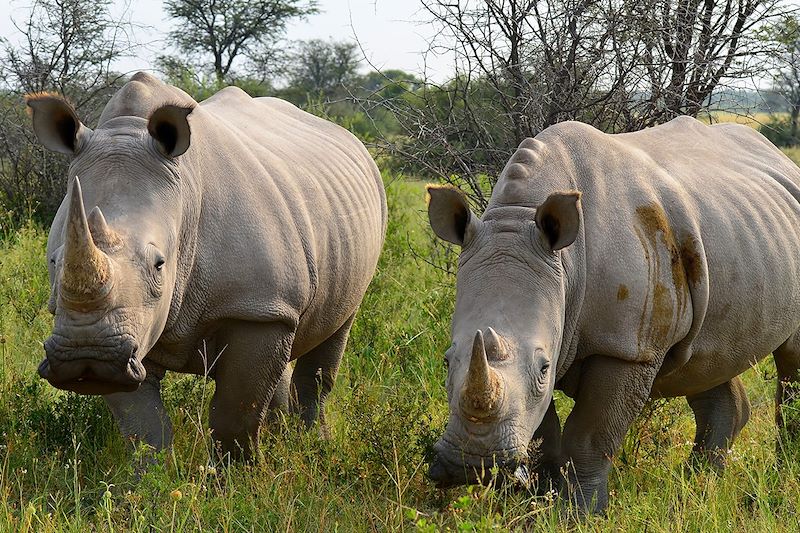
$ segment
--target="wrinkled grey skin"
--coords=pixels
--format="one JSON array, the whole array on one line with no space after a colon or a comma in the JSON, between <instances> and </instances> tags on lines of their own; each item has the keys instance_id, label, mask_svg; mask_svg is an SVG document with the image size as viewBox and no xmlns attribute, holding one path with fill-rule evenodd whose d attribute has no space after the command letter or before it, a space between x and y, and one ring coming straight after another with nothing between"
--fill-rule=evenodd
<instances>
[{"instance_id":1,"label":"wrinkled grey skin","mask_svg":"<svg viewBox=\"0 0 800 533\"><path fill-rule=\"evenodd\" d=\"M695 414L697 429L693 456L722 469L726 452L748 419L750 407L738 375L772 351L778 368L777 421L793 437L800 429L783 420L782 405L799 398L800 335L800 170L783 154L751 128L735 125L708 126L683 116L659 127L631 134L607 135L578 122L561 123L522 143L501 174L486 212L480 219L470 212L462 195L451 188L430 187L429 216L433 230L441 238L461 246L447 385L451 415L429 475L442 486L484 479L494 464L525 477L520 464L529 459L537 463L535 474L559 482L559 471L568 472L562 489L580 509L602 511L607 505L607 479L612 459L630 425L648 398L685 396ZM551 398L557 388L576 400L562 430ZM529 444L542 442L537 457L529 457Z\"/></svg>"},{"instance_id":2,"label":"wrinkled grey skin","mask_svg":"<svg viewBox=\"0 0 800 533\"><path fill-rule=\"evenodd\" d=\"M70 106L55 95L29 95L36 135L46 147L72 155L68 193L53 222L47 248L55 325L38 372L57 388L104 395L124 434L160 449L171 444L172 430L161 399L159 384L166 370L211 376L217 382L210 412L211 433L223 452L248 455L270 402L275 408L291 406L309 426L321 416L322 404L333 383L352 321L376 267L385 232L386 206L380 174L364 146L346 130L273 98L253 99L237 88L226 88L199 105L183 92L140 72L109 101L94 132L81 124Z\"/></svg>"}]
</instances>

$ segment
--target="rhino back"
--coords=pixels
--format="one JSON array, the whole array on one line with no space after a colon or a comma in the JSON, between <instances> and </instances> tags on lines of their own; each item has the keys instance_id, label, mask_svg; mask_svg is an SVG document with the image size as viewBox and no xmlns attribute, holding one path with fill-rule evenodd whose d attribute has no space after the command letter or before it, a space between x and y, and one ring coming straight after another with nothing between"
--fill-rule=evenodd
<instances>
[{"instance_id":1,"label":"rhino back","mask_svg":"<svg viewBox=\"0 0 800 533\"><path fill-rule=\"evenodd\" d=\"M690 394L728 380L777 347L800 327L800 170L756 131L734 125L709 127L685 116L662 126L631 134L607 135L580 123L566 123L546 130L530 143L530 153L515 158L532 160L529 179L509 179L510 165L501 178L493 206L521 202L535 207L553 190L576 188L582 191L584 232L576 247L566 252L577 267L582 303L576 321L575 358L599 353L629 360L647 361L668 350L657 387L663 395Z\"/></svg>"},{"instance_id":2,"label":"rhino back","mask_svg":"<svg viewBox=\"0 0 800 533\"><path fill-rule=\"evenodd\" d=\"M205 322L223 318L241 318L251 320L281 319L298 327L292 355L300 356L337 330L356 310L374 272L383 241L386 222L386 205L380 173L363 145L345 129L301 111L290 104L274 98L251 98L238 88L227 88L202 103L191 115L192 143L185 166L202 190L202 204L197 237L198 249L189 292L200 297L186 308L201 311Z\"/></svg>"}]
</instances>

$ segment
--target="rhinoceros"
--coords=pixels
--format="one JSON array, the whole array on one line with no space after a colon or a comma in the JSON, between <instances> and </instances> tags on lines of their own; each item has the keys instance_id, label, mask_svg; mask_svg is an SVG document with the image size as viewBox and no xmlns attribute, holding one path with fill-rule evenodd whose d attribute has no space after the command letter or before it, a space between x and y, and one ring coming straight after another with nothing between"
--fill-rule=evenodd
<instances>
[{"instance_id":1,"label":"rhinoceros","mask_svg":"<svg viewBox=\"0 0 800 533\"><path fill-rule=\"evenodd\" d=\"M437 237L460 246L451 347L446 351L449 418L429 470L430 477L442 486L485 480L493 467L525 480L532 443L539 444L535 475L561 482L562 492L582 512L601 511L608 505L607 480L613 455L648 398L686 397L697 422L692 458L721 469L726 452L749 418L749 404L739 375L772 351L778 371L777 422L785 425L781 405L798 398L800 351L800 169L765 138L748 127L730 124L706 125L692 118L682 117L640 132L611 135L574 121L557 124L522 142L501 173L483 216L473 215L463 194L447 186L429 186L428 220ZM562 429L552 399L557 388L576 401ZM796 437L800 429L787 423L784 429Z\"/></svg>"},{"instance_id":2,"label":"rhinoceros","mask_svg":"<svg viewBox=\"0 0 800 533\"><path fill-rule=\"evenodd\" d=\"M160 395L160 382L167 370L208 376L216 381L209 419L212 435L223 453L248 456L269 406L286 409L291 385L291 408L309 426L322 417L322 405L333 383L355 315L376 268L385 233L387 210L381 175L364 146L346 130L275 98L252 98L239 88L227 87L199 104L184 92L140 72L111 97L93 131L81 123L73 107L55 94L28 95L35 134L45 147L72 156L68 179L68 192L53 221L47 245L51 291L49 310L55 315L52 336L43 343L46 355L37 372L58 389L104 396L123 434L160 449L170 444L173 432Z\"/></svg>"}]
</instances>

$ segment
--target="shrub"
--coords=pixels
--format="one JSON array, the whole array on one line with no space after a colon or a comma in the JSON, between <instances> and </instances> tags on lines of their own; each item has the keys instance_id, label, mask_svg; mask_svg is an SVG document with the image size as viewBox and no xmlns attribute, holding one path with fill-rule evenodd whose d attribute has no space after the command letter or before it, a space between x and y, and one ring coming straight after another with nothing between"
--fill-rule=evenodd
<instances>
[{"instance_id":1,"label":"shrub","mask_svg":"<svg viewBox=\"0 0 800 533\"><path fill-rule=\"evenodd\" d=\"M759 132L766 137L774 144L779 147L796 146L800 140L795 136L794 138L791 133L791 120L789 116L783 115L771 115L769 120L765 123L759 126Z\"/></svg>"}]
</instances>

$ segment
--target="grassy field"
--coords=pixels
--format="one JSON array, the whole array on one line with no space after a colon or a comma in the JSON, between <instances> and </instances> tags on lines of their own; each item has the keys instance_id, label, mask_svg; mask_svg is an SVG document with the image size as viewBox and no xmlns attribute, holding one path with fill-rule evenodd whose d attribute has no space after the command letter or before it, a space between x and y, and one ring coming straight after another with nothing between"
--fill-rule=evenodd
<instances>
[{"instance_id":1,"label":"grassy field","mask_svg":"<svg viewBox=\"0 0 800 533\"><path fill-rule=\"evenodd\" d=\"M746 125L756 129L763 125L768 124L772 120L779 116L786 115L782 113L747 113L749 114L716 111L718 112L712 112L710 116L701 117L702 120L709 123L716 123L731 122Z\"/></svg>"},{"instance_id":2,"label":"grassy field","mask_svg":"<svg viewBox=\"0 0 800 533\"><path fill-rule=\"evenodd\" d=\"M485 486L438 491L425 479L427 453L442 429L447 415L442 354L449 343L449 322L454 299L453 277L429 265L427 261L443 259L441 248L433 248L424 212L424 189L419 181L387 180L390 214L387 241L379 268L354 327L341 372L327 409L332 435L329 441L298 430L293 420L278 423L263 433L259 461L253 465L218 465L210 454L205 419L213 384L196 377L171 375L166 383L165 400L176 427L176 445L139 479L134 475L129 454L101 400L54 391L34 375L51 322L45 307L48 294L44 254L46 232L36 227L2 228L0 267L0 531L384 531L388 530L433 531L541 530L546 531L731 531L766 532L799 530L800 458L789 458L780 468L776 460L772 404L775 377L770 359L744 375L754 412L731 454L727 471L722 476L707 472L688 473L684 467L695 427L684 400L653 403L633 428L615 462L611 478L611 504L606 518L593 517L581 522L563 520L559 501ZM562 417L570 408L569 400L557 398Z\"/></svg>"}]
</instances>

